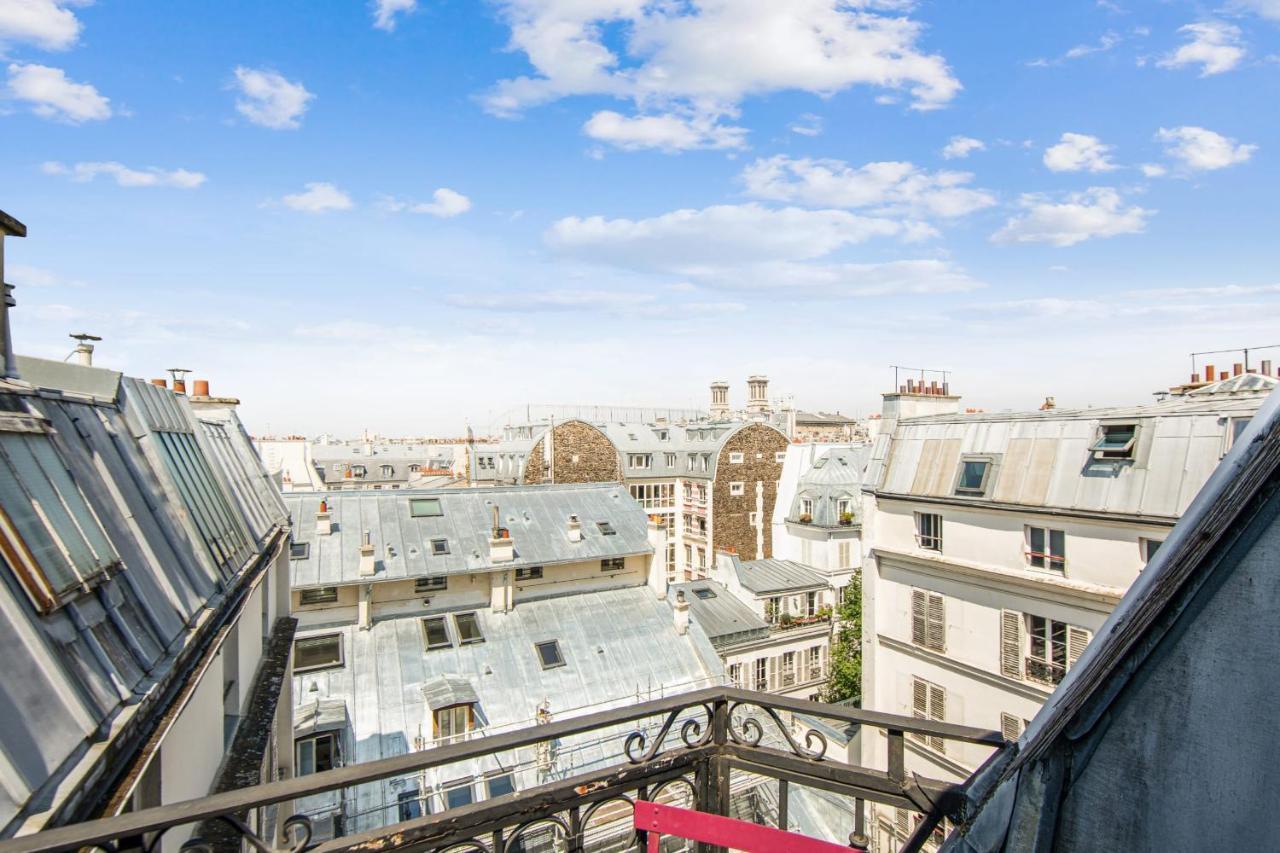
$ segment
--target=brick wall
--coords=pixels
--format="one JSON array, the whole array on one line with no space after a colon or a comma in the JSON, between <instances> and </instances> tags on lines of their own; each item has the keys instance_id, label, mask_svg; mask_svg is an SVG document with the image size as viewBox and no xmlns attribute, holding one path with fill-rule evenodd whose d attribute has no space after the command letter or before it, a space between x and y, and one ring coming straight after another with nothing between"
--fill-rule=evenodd
<instances>
[{"instance_id":1,"label":"brick wall","mask_svg":"<svg viewBox=\"0 0 1280 853\"><path fill-rule=\"evenodd\" d=\"M621 481L621 469L617 450L605 434L595 427L582 421L566 421L555 426L553 440L555 483L600 483ZM545 483L548 474L544 460L545 435L532 447L526 464L523 483L528 484Z\"/></svg>"},{"instance_id":2,"label":"brick wall","mask_svg":"<svg viewBox=\"0 0 1280 853\"><path fill-rule=\"evenodd\" d=\"M763 558L772 556L772 518L782 466L776 459L777 453L785 451L788 445L787 437L775 428L762 424L751 424L734 433L720 449L712 489L712 555L718 549L733 548L743 560L756 559L757 530L750 524L749 513L757 510L756 482L763 483L763 506L760 520L763 527ZM744 482L743 496L730 496L730 482ZM743 453L743 462L732 464L729 460L732 453Z\"/></svg>"}]
</instances>

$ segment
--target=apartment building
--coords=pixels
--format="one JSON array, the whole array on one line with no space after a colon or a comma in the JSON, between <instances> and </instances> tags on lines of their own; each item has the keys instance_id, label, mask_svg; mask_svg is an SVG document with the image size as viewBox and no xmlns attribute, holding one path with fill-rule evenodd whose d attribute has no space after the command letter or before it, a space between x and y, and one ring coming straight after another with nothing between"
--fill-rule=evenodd
<instances>
[{"instance_id":1,"label":"apartment building","mask_svg":"<svg viewBox=\"0 0 1280 853\"><path fill-rule=\"evenodd\" d=\"M1094 634L1158 551L1179 519L1277 382L1264 362L1264 373L1242 373L1215 383L1198 383L1141 406L993 414L958 414L958 397L920 386L885 395L884 431L876 442L868 473L864 506L864 707L995 729L1014 740L1083 655ZM906 769L963 779L987 756L981 750L932 738L910 742ZM880 808L875 822L881 849L893 849L910 829L900 813ZM863 742L864 761L885 753L882 736Z\"/></svg>"},{"instance_id":2,"label":"apartment building","mask_svg":"<svg viewBox=\"0 0 1280 853\"><path fill-rule=\"evenodd\" d=\"M448 485L461 473L465 456L461 445L379 440L369 437L356 441L315 441L298 436L279 438L257 438L254 443L268 471L278 476L282 492L313 491L401 490L407 488L427 488Z\"/></svg>"},{"instance_id":3,"label":"apartment building","mask_svg":"<svg viewBox=\"0 0 1280 853\"><path fill-rule=\"evenodd\" d=\"M870 444L838 445L793 444L788 449L773 515L775 557L801 563L825 577L839 597L862 563L862 486L871 451Z\"/></svg>"}]
</instances>

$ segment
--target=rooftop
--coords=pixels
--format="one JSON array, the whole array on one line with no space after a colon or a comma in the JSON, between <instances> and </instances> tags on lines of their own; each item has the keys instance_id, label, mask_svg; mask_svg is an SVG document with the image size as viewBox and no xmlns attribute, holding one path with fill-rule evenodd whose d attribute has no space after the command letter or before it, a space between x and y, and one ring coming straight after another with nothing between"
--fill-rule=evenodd
<instances>
[{"instance_id":1,"label":"rooftop","mask_svg":"<svg viewBox=\"0 0 1280 853\"><path fill-rule=\"evenodd\" d=\"M750 592L760 595L783 592L799 591L827 587L827 581L811 568L801 563L789 560L767 559L748 561L739 561L735 556L734 561L740 584Z\"/></svg>"},{"instance_id":2,"label":"rooftop","mask_svg":"<svg viewBox=\"0 0 1280 853\"><path fill-rule=\"evenodd\" d=\"M743 641L765 638L770 634L768 624L718 582L703 580L692 582L671 584L668 599L674 600L678 592L683 592L689 605L692 622L700 628L717 648Z\"/></svg>"}]
</instances>

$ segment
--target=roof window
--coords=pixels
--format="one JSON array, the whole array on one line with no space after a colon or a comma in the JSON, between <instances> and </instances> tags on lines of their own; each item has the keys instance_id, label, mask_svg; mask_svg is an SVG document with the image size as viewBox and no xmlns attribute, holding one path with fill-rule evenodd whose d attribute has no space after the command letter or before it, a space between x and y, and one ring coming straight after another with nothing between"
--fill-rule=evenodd
<instances>
[{"instance_id":1,"label":"roof window","mask_svg":"<svg viewBox=\"0 0 1280 853\"><path fill-rule=\"evenodd\" d=\"M961 459L954 490L955 494L962 496L979 497L985 494L993 461L990 457L966 457Z\"/></svg>"},{"instance_id":2,"label":"roof window","mask_svg":"<svg viewBox=\"0 0 1280 853\"><path fill-rule=\"evenodd\" d=\"M439 498L413 498L409 500L410 510L410 516L414 518L431 517L438 517L443 516L443 509Z\"/></svg>"},{"instance_id":3,"label":"roof window","mask_svg":"<svg viewBox=\"0 0 1280 853\"><path fill-rule=\"evenodd\" d=\"M564 666L565 660L562 654L557 640L553 640L536 643L535 646L543 670Z\"/></svg>"},{"instance_id":4,"label":"roof window","mask_svg":"<svg viewBox=\"0 0 1280 853\"><path fill-rule=\"evenodd\" d=\"M607 536L616 535L616 530L609 521L598 521L597 526L601 534L602 535Z\"/></svg>"},{"instance_id":5,"label":"roof window","mask_svg":"<svg viewBox=\"0 0 1280 853\"><path fill-rule=\"evenodd\" d=\"M1134 450L1138 428L1137 424L1131 423L1124 424L1106 424L1100 425L1097 439L1090 449L1096 455L1104 459L1132 459L1134 455Z\"/></svg>"}]
</instances>

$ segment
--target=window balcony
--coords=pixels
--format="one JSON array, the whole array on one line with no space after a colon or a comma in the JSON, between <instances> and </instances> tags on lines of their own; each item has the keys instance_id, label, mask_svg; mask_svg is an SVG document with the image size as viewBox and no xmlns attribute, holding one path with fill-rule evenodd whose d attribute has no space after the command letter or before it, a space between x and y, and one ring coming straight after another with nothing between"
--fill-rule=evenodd
<instances>
[{"instance_id":1,"label":"window balcony","mask_svg":"<svg viewBox=\"0 0 1280 853\"><path fill-rule=\"evenodd\" d=\"M245 844L262 851L319 847L325 851L450 850L501 851L548 849L576 851L646 847L657 823L643 816L672 807L701 813L700 825L714 824L728 834L716 843L733 845L733 832L754 832L749 822L708 818L733 814L771 827L786 849L826 849L832 846L789 832L788 809L801 808L805 789L819 789L848 797L847 831L865 837L868 801L924 814L902 851L919 851L943 819L959 819L969 781L957 784L906 773L904 735L973 743L993 749L987 764L1009 757L999 732L727 688L710 688L442 745L396 756L46 831L0 842L0 852L72 850L84 847L157 849L166 831L183 826L195 829L185 848ZM804 718L819 718L838 728L859 726L888 732L883 771L847 764L821 731L804 727ZM457 784L413 797L416 781L439 769L451 777L481 763L498 763L508 774L502 784L489 785L487 798L457 795ZM308 816L302 804L326 797L342 806L342 813ZM574 744L586 744L596 760L576 765L570 757ZM368 792L395 791L384 805L369 806ZM698 838L672 828L668 838Z\"/></svg>"},{"instance_id":2,"label":"window balcony","mask_svg":"<svg viewBox=\"0 0 1280 853\"><path fill-rule=\"evenodd\" d=\"M1066 669L1064 665L1052 663L1039 658L1031 657L1025 657L1025 673L1029 680L1056 687L1066 675Z\"/></svg>"}]
</instances>

